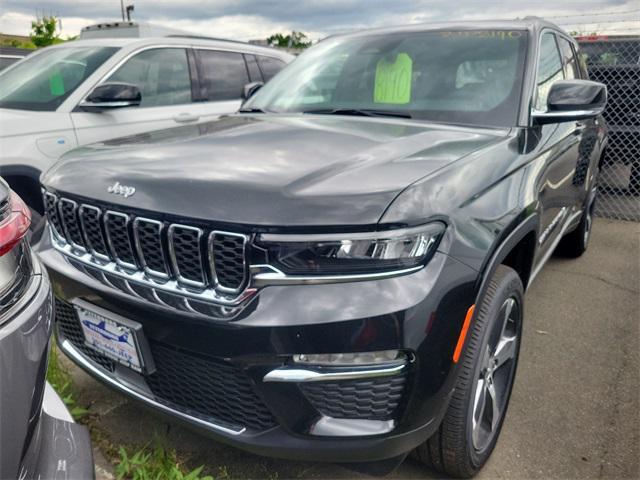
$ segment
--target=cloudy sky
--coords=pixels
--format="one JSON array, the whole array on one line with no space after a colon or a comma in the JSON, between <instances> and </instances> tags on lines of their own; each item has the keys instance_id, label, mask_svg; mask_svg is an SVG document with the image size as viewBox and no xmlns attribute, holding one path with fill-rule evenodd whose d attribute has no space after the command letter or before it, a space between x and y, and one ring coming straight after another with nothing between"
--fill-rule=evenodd
<instances>
[{"instance_id":1,"label":"cloudy sky","mask_svg":"<svg viewBox=\"0 0 640 480\"><path fill-rule=\"evenodd\" d=\"M156 0L124 0L125 4L135 4L134 20L151 22L189 31L196 34L245 40L265 38L274 32L302 31L315 40L330 34L373 26L404 24L431 21L495 18L511 18L529 15L543 16L563 26L570 31L628 34L640 34L640 1L635 0L423 0ZM31 20L37 15L55 15L62 19L62 36L76 35L82 27L93 23L120 19L120 0L0 0L0 32L25 35L29 32Z\"/></svg>"}]
</instances>

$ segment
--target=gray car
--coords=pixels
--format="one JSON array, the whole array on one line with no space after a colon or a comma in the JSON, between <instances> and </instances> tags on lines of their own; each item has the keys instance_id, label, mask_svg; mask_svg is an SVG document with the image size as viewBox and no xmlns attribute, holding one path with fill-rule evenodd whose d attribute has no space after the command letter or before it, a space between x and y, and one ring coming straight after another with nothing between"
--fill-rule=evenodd
<instances>
[{"instance_id":1,"label":"gray car","mask_svg":"<svg viewBox=\"0 0 640 480\"><path fill-rule=\"evenodd\" d=\"M92 454L88 430L74 422L65 405L45 379L52 322L52 298L48 276L31 250L25 238L30 224L29 210L18 196L8 188L7 184L0 177L0 478L47 478L85 479L94 477Z\"/></svg>"}]
</instances>

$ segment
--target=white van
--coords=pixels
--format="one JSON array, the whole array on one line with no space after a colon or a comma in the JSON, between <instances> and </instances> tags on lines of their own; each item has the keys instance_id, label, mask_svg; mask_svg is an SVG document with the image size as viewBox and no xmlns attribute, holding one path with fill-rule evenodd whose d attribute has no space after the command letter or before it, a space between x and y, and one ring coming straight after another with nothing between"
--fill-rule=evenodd
<instances>
[{"instance_id":1,"label":"white van","mask_svg":"<svg viewBox=\"0 0 640 480\"><path fill-rule=\"evenodd\" d=\"M0 73L0 174L37 214L43 210L39 187L39 174L64 153L77 146L179 125L212 120L223 114L235 112L240 107L243 88L248 83L267 81L295 57L275 49L238 42L186 36L171 35L151 38L113 38L81 39L43 49L16 63Z\"/></svg>"}]
</instances>

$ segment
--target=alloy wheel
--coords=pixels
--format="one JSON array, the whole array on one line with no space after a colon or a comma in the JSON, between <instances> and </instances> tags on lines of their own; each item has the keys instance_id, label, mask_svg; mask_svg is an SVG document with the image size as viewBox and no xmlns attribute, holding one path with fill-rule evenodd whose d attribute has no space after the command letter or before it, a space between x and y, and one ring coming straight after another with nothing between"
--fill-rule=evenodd
<instances>
[{"instance_id":1,"label":"alloy wheel","mask_svg":"<svg viewBox=\"0 0 640 480\"><path fill-rule=\"evenodd\" d=\"M499 428L500 421L505 412L511 386L513 381L518 349L521 315L517 300L513 297L508 297L499 310L498 317L489 333L489 338L484 352L481 359L481 367L474 394L472 408L472 442L476 451L482 451L490 444Z\"/></svg>"}]
</instances>

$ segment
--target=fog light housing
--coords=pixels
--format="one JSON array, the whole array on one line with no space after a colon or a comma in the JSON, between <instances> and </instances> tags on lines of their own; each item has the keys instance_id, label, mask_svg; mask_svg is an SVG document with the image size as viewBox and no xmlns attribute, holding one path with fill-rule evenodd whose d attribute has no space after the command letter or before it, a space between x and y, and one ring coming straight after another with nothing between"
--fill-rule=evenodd
<instances>
[{"instance_id":1,"label":"fog light housing","mask_svg":"<svg viewBox=\"0 0 640 480\"><path fill-rule=\"evenodd\" d=\"M399 350L385 350L381 351L358 352L348 353L310 354L298 354L293 356L293 363L301 365L330 366L355 366L378 365L405 363L407 360L407 355L403 352Z\"/></svg>"}]
</instances>

